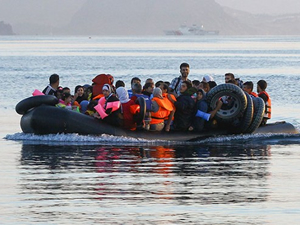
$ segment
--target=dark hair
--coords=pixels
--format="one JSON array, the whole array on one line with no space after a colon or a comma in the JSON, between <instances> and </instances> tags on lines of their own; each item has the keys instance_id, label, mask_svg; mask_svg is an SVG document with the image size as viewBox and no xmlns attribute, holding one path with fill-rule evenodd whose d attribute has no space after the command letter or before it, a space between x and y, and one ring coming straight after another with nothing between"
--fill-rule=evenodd
<instances>
[{"instance_id":1,"label":"dark hair","mask_svg":"<svg viewBox=\"0 0 300 225\"><path fill-rule=\"evenodd\" d=\"M250 89L252 91L253 90L253 86L254 86L252 81L248 81L244 83L243 84L243 85Z\"/></svg>"},{"instance_id":2,"label":"dark hair","mask_svg":"<svg viewBox=\"0 0 300 225\"><path fill-rule=\"evenodd\" d=\"M68 91L70 91L70 88L69 87L65 87L61 90L63 90L63 92Z\"/></svg>"},{"instance_id":3,"label":"dark hair","mask_svg":"<svg viewBox=\"0 0 300 225\"><path fill-rule=\"evenodd\" d=\"M51 85L52 84L56 83L59 79L59 75L55 74L53 74L49 77L49 81Z\"/></svg>"},{"instance_id":4,"label":"dark hair","mask_svg":"<svg viewBox=\"0 0 300 225\"><path fill-rule=\"evenodd\" d=\"M235 80L230 80L227 82L235 85L238 85L238 82Z\"/></svg>"},{"instance_id":5,"label":"dark hair","mask_svg":"<svg viewBox=\"0 0 300 225\"><path fill-rule=\"evenodd\" d=\"M210 88L211 89L216 86L217 86L216 82L214 81L209 81L208 84Z\"/></svg>"},{"instance_id":6,"label":"dark hair","mask_svg":"<svg viewBox=\"0 0 300 225\"><path fill-rule=\"evenodd\" d=\"M69 93L63 93L62 96L62 100L64 100L72 95Z\"/></svg>"},{"instance_id":7,"label":"dark hair","mask_svg":"<svg viewBox=\"0 0 300 225\"><path fill-rule=\"evenodd\" d=\"M184 81L183 80L182 85L183 83L187 85L187 89L191 88L192 87L192 83L188 81Z\"/></svg>"},{"instance_id":8,"label":"dark hair","mask_svg":"<svg viewBox=\"0 0 300 225\"><path fill-rule=\"evenodd\" d=\"M233 73L226 73L225 76L230 76L232 78L230 79L235 79L235 77Z\"/></svg>"},{"instance_id":9,"label":"dark hair","mask_svg":"<svg viewBox=\"0 0 300 225\"><path fill-rule=\"evenodd\" d=\"M135 77L131 79L131 85L135 79L136 80L140 82L142 81L137 77Z\"/></svg>"},{"instance_id":10,"label":"dark hair","mask_svg":"<svg viewBox=\"0 0 300 225\"><path fill-rule=\"evenodd\" d=\"M143 87L144 91L145 90L153 85L153 83L146 83Z\"/></svg>"},{"instance_id":11,"label":"dark hair","mask_svg":"<svg viewBox=\"0 0 300 225\"><path fill-rule=\"evenodd\" d=\"M147 78L145 82L145 84L148 83L154 83L152 78Z\"/></svg>"},{"instance_id":12,"label":"dark hair","mask_svg":"<svg viewBox=\"0 0 300 225\"><path fill-rule=\"evenodd\" d=\"M119 81L116 81L116 89L119 87L125 87L125 83L121 80L117 80Z\"/></svg>"},{"instance_id":13,"label":"dark hair","mask_svg":"<svg viewBox=\"0 0 300 225\"><path fill-rule=\"evenodd\" d=\"M136 93L141 93L142 91L142 87L140 83L136 83L132 85L134 86L132 88L135 92Z\"/></svg>"},{"instance_id":14,"label":"dark hair","mask_svg":"<svg viewBox=\"0 0 300 225\"><path fill-rule=\"evenodd\" d=\"M209 88L210 87L208 83L203 81L199 83L202 83L203 88Z\"/></svg>"},{"instance_id":15,"label":"dark hair","mask_svg":"<svg viewBox=\"0 0 300 225\"><path fill-rule=\"evenodd\" d=\"M188 67L189 68L190 67L188 63L183 63L180 65L180 69L182 69L182 67Z\"/></svg>"},{"instance_id":16,"label":"dark hair","mask_svg":"<svg viewBox=\"0 0 300 225\"><path fill-rule=\"evenodd\" d=\"M258 87L259 86L264 92L267 87L267 82L264 80L259 80L257 83Z\"/></svg>"},{"instance_id":17,"label":"dark hair","mask_svg":"<svg viewBox=\"0 0 300 225\"><path fill-rule=\"evenodd\" d=\"M169 86L170 86L170 82L168 81L163 82L168 85Z\"/></svg>"},{"instance_id":18,"label":"dark hair","mask_svg":"<svg viewBox=\"0 0 300 225\"><path fill-rule=\"evenodd\" d=\"M84 90L84 87L80 85L78 85L76 86L74 91L76 91L73 93L77 93L77 91L79 88L83 88Z\"/></svg>"},{"instance_id":19,"label":"dark hair","mask_svg":"<svg viewBox=\"0 0 300 225\"><path fill-rule=\"evenodd\" d=\"M166 90L167 90L167 93L169 93L169 85L164 82L163 84L162 82L163 88L161 89Z\"/></svg>"},{"instance_id":20,"label":"dark hair","mask_svg":"<svg viewBox=\"0 0 300 225\"><path fill-rule=\"evenodd\" d=\"M158 80L155 84L155 87L159 87L162 83L164 83L161 79L159 82Z\"/></svg>"},{"instance_id":21,"label":"dark hair","mask_svg":"<svg viewBox=\"0 0 300 225\"><path fill-rule=\"evenodd\" d=\"M57 92L62 93L63 93L63 89L60 85L57 89Z\"/></svg>"},{"instance_id":22,"label":"dark hair","mask_svg":"<svg viewBox=\"0 0 300 225\"><path fill-rule=\"evenodd\" d=\"M199 80L193 80L192 83L193 85L198 86L199 86L200 82Z\"/></svg>"},{"instance_id":23,"label":"dark hair","mask_svg":"<svg viewBox=\"0 0 300 225\"><path fill-rule=\"evenodd\" d=\"M203 89L199 89L198 88L197 93L200 92L202 92L200 93L204 96L205 95L205 91Z\"/></svg>"},{"instance_id":24,"label":"dark hair","mask_svg":"<svg viewBox=\"0 0 300 225\"><path fill-rule=\"evenodd\" d=\"M89 91L92 93L93 91L93 86L89 86L88 88L87 86L86 92Z\"/></svg>"}]
</instances>

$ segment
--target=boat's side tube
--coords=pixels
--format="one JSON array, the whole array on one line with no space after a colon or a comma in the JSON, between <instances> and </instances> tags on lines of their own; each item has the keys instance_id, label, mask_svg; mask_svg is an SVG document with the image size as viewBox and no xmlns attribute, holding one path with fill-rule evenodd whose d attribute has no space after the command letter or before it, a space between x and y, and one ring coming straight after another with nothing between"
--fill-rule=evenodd
<instances>
[{"instance_id":1,"label":"boat's side tube","mask_svg":"<svg viewBox=\"0 0 300 225\"><path fill-rule=\"evenodd\" d=\"M15 109L17 113L23 115L29 110L35 107L39 106L43 104L55 106L58 102L58 100L55 96L51 95L39 95L37 96L32 96L21 101L17 104Z\"/></svg>"}]
</instances>

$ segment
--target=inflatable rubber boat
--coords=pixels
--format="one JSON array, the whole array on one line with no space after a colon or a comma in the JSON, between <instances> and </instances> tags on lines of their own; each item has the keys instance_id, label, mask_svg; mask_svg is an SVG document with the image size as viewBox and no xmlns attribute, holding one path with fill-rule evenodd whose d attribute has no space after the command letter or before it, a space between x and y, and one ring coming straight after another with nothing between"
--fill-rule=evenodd
<instances>
[{"instance_id":1,"label":"inflatable rubber boat","mask_svg":"<svg viewBox=\"0 0 300 225\"><path fill-rule=\"evenodd\" d=\"M264 101L260 98L252 98L238 87L231 84L219 85L212 89L207 96L207 100L210 107L214 108L221 97L225 96L229 96L234 100L230 107L220 109L215 116L215 121L224 126L216 126L203 132L193 132L189 131L183 132L174 131L166 132L156 132L144 130L132 131L110 125L100 120L87 115L70 110L59 108L55 106L58 102L57 97L47 95L33 96L20 101L16 106L16 112L22 115L20 124L21 128L24 133L31 133L41 135L63 133L76 133L84 135L100 135L105 134L117 136L122 136L152 140L181 141L188 141L221 135L256 133L277 133L294 134L298 132L292 124L284 122L280 122L268 124L262 127L259 127L263 117L264 111ZM141 107L146 108L142 98L137 102Z\"/></svg>"}]
</instances>

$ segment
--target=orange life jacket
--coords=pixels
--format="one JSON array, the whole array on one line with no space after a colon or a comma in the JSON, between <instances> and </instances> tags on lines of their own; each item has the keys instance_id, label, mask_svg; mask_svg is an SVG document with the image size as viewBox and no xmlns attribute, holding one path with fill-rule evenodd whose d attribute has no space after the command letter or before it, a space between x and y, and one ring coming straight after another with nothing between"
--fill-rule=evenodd
<instances>
[{"instance_id":1,"label":"orange life jacket","mask_svg":"<svg viewBox=\"0 0 300 225\"><path fill-rule=\"evenodd\" d=\"M255 97L259 97L258 96L255 92L252 92L249 94Z\"/></svg>"},{"instance_id":2,"label":"orange life jacket","mask_svg":"<svg viewBox=\"0 0 300 225\"><path fill-rule=\"evenodd\" d=\"M260 94L265 94L268 98L268 99L265 103L265 111L264 118L271 119L271 99L269 95L266 91L263 91L259 93L258 96L262 95Z\"/></svg>"},{"instance_id":3,"label":"orange life jacket","mask_svg":"<svg viewBox=\"0 0 300 225\"><path fill-rule=\"evenodd\" d=\"M165 118L167 118L169 115L172 110L173 112L173 107L171 102L166 98L161 99L157 97L153 97L152 101L154 101L158 104L159 108L157 112L151 112L151 119L150 124L156 124L164 122Z\"/></svg>"}]
</instances>

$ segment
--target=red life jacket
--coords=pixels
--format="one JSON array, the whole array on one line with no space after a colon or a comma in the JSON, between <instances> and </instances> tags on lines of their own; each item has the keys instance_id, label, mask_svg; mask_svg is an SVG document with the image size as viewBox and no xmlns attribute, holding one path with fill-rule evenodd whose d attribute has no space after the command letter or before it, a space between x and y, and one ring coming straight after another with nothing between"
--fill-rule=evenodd
<instances>
[{"instance_id":1,"label":"red life jacket","mask_svg":"<svg viewBox=\"0 0 300 225\"><path fill-rule=\"evenodd\" d=\"M108 74L100 74L96 76L92 81L94 83L93 88L93 96L98 96L96 95L102 94L102 89L104 84L107 84L112 85L111 80L112 82L112 75Z\"/></svg>"},{"instance_id":2,"label":"red life jacket","mask_svg":"<svg viewBox=\"0 0 300 225\"><path fill-rule=\"evenodd\" d=\"M136 128L136 123L133 118L133 113L131 111L131 106L136 104L135 103L133 100L131 100L126 103L123 103L121 104L123 117L123 127L126 129L135 130Z\"/></svg>"}]
</instances>

